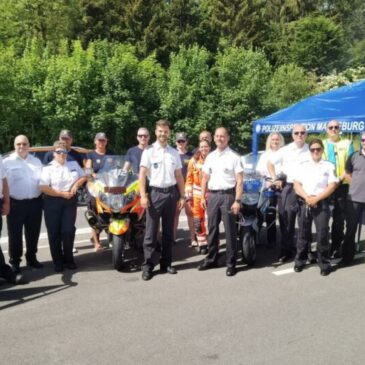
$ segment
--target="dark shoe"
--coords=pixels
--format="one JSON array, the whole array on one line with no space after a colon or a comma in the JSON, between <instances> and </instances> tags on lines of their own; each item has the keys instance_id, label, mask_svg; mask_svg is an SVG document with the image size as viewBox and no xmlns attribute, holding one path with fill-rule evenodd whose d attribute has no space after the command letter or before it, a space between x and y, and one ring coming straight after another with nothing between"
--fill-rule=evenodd
<instances>
[{"instance_id":1,"label":"dark shoe","mask_svg":"<svg viewBox=\"0 0 365 365\"><path fill-rule=\"evenodd\" d=\"M18 274L16 274L14 280L14 284L16 285L20 285L27 284L30 282L20 273Z\"/></svg>"},{"instance_id":2,"label":"dark shoe","mask_svg":"<svg viewBox=\"0 0 365 365\"><path fill-rule=\"evenodd\" d=\"M288 261L289 261L290 257L289 255L283 255L278 258L278 262L283 264L284 263Z\"/></svg>"},{"instance_id":3,"label":"dark shoe","mask_svg":"<svg viewBox=\"0 0 365 365\"><path fill-rule=\"evenodd\" d=\"M200 254L205 255L209 252L208 251L206 247L202 247L200 250Z\"/></svg>"},{"instance_id":4,"label":"dark shoe","mask_svg":"<svg viewBox=\"0 0 365 365\"><path fill-rule=\"evenodd\" d=\"M170 266L164 267L166 266L160 266L160 270L162 273L177 274L177 270L174 267Z\"/></svg>"},{"instance_id":5,"label":"dark shoe","mask_svg":"<svg viewBox=\"0 0 365 365\"><path fill-rule=\"evenodd\" d=\"M302 265L295 265L294 267L294 271L298 273L303 271L304 266Z\"/></svg>"},{"instance_id":6,"label":"dark shoe","mask_svg":"<svg viewBox=\"0 0 365 365\"><path fill-rule=\"evenodd\" d=\"M331 268L327 268L325 269L321 269L320 271L320 275L323 276L328 276L331 272Z\"/></svg>"},{"instance_id":7,"label":"dark shoe","mask_svg":"<svg viewBox=\"0 0 365 365\"><path fill-rule=\"evenodd\" d=\"M54 267L54 271L57 272L62 272L63 270L64 269L62 264L55 264Z\"/></svg>"},{"instance_id":8,"label":"dark shoe","mask_svg":"<svg viewBox=\"0 0 365 365\"><path fill-rule=\"evenodd\" d=\"M331 254L331 256L330 254L331 259L338 259L342 257L341 251L339 250L334 250Z\"/></svg>"},{"instance_id":9,"label":"dark shoe","mask_svg":"<svg viewBox=\"0 0 365 365\"><path fill-rule=\"evenodd\" d=\"M148 281L148 280L152 279L153 275L153 272L151 271L143 271L142 274L142 278L144 281Z\"/></svg>"},{"instance_id":10,"label":"dark shoe","mask_svg":"<svg viewBox=\"0 0 365 365\"><path fill-rule=\"evenodd\" d=\"M71 270L75 270L77 269L77 265L73 262L71 263L67 263L66 265L67 269Z\"/></svg>"},{"instance_id":11,"label":"dark shoe","mask_svg":"<svg viewBox=\"0 0 365 365\"><path fill-rule=\"evenodd\" d=\"M34 268L39 269L43 268L43 264L41 264L36 258L35 260L29 261L27 261L27 266Z\"/></svg>"},{"instance_id":12,"label":"dark shoe","mask_svg":"<svg viewBox=\"0 0 365 365\"><path fill-rule=\"evenodd\" d=\"M20 272L20 265L18 264L11 264L11 268L13 273L15 274L19 274Z\"/></svg>"},{"instance_id":13,"label":"dark shoe","mask_svg":"<svg viewBox=\"0 0 365 365\"><path fill-rule=\"evenodd\" d=\"M226 276L230 277L235 275L236 273L237 272L235 267L227 267L226 272Z\"/></svg>"},{"instance_id":14,"label":"dark shoe","mask_svg":"<svg viewBox=\"0 0 365 365\"><path fill-rule=\"evenodd\" d=\"M199 264L198 269L199 271L203 271L213 268L217 267L217 263L213 262L212 263L204 261Z\"/></svg>"}]
</instances>

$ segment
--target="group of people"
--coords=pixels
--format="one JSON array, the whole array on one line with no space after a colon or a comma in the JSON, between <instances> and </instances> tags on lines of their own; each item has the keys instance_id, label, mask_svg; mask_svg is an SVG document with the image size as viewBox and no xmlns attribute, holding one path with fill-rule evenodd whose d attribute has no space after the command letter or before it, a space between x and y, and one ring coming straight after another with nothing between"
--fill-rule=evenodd
<instances>
[{"instance_id":1,"label":"group of people","mask_svg":"<svg viewBox=\"0 0 365 365\"><path fill-rule=\"evenodd\" d=\"M199 144L194 151L188 152L188 136L182 132L175 134L176 149L169 145L170 125L167 120L158 120L155 129L156 141L150 145L150 135L148 129L142 127L137 130L138 145L127 150L125 170L137 162L139 173L141 204L146 210L146 228L143 246L144 260L142 267L142 280L150 280L154 275L154 252L160 250L160 271L176 275L177 271L172 265L172 246L176 239L180 210L185 209L188 222L191 246L196 246L205 257L197 269L201 271L216 267L218 263L219 237L219 223L223 221L226 239L226 276L236 275L237 245L237 234L236 217L240 210L243 187L244 170L240 156L229 147L230 135L225 127L216 128L214 135L215 150L211 152L213 138L209 131L202 131L199 136ZM331 270L331 258L342 258L341 264L349 265L354 258L356 229L365 205L365 189L361 183L365 170L365 131L361 135L361 149L356 153L350 140L340 138L340 122L331 120L327 125L327 140L315 138L306 144L307 132L304 125L294 125L292 133L293 142L285 146L283 135L274 131L267 139L266 150L261 157L256 169L277 191L274 202L277 206L281 238L279 262L283 263L294 257L294 271L301 272L308 260L318 261L321 275L328 275ZM25 258L28 266L39 269L44 266L37 260L37 249L43 210L55 272L61 272L66 268L72 270L77 268L73 257L77 203L76 192L88 180L84 169L97 173L102 166L106 156L115 154L107 146L108 141L104 132L97 133L94 140L95 150L83 157L72 148L72 133L68 130L62 130L52 150L45 155L43 166L40 160L29 153L29 139L21 134L14 139L14 152L3 160L0 157L0 205L2 215L6 215L9 239L9 268L0 247L0 275L12 282L21 282L19 275L23 249L23 228L25 236L26 249ZM268 222L267 239L269 248L276 245L276 218L271 216L272 222ZM313 220L317 231L317 251L316 258L310 248L312 224ZM98 232L93 231L91 239L97 252L103 251ZM329 222L331 215L333 219L331 231L331 245L329 241ZM296 220L297 216L299 228L296 242L294 242ZM95 201L89 196L89 209L95 209Z\"/></svg>"}]
</instances>

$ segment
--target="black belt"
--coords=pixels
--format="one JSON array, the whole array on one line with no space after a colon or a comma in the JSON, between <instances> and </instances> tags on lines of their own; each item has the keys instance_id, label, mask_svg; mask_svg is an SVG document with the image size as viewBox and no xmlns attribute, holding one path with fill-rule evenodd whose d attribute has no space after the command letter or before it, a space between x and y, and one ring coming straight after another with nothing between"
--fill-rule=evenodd
<instances>
[{"instance_id":1,"label":"black belt","mask_svg":"<svg viewBox=\"0 0 365 365\"><path fill-rule=\"evenodd\" d=\"M169 193L176 189L176 185L174 185L169 187L163 188L158 187L150 186L150 190L153 191L154 191L162 193Z\"/></svg>"},{"instance_id":2,"label":"black belt","mask_svg":"<svg viewBox=\"0 0 365 365\"><path fill-rule=\"evenodd\" d=\"M228 189L214 190L210 189L210 191L209 189L210 193L217 194L234 194L235 192L235 188L232 188Z\"/></svg>"}]
</instances>

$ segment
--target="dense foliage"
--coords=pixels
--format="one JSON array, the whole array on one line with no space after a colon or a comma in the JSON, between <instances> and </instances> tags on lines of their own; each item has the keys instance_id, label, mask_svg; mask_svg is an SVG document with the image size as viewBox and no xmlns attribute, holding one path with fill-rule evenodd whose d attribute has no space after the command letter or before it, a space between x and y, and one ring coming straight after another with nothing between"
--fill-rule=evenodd
<instances>
[{"instance_id":1,"label":"dense foliage","mask_svg":"<svg viewBox=\"0 0 365 365\"><path fill-rule=\"evenodd\" d=\"M92 137L96 131L104 130L110 137L111 143L117 151L124 151L135 142L135 131L140 126L146 126L152 131L154 123L159 117L166 117L172 122L174 131L186 131L191 137L191 144L195 145L199 131L223 125L231 131L233 144L241 153L250 149L252 120L286 106L311 94L365 77L365 31L363 26L365 14L365 2L361 0L158 0L0 0L0 152L8 150L15 135L22 132L30 137L32 144L49 144L56 138L61 128L69 128L74 132L76 145L92 146Z\"/></svg>"}]
</instances>

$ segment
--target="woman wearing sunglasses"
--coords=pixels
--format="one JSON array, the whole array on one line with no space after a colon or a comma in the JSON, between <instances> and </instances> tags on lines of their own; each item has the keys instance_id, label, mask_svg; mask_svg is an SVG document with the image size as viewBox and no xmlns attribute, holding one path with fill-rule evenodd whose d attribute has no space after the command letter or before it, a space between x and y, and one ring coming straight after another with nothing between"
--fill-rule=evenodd
<instances>
[{"instance_id":1,"label":"woman wearing sunglasses","mask_svg":"<svg viewBox=\"0 0 365 365\"><path fill-rule=\"evenodd\" d=\"M69 270L73 270L77 268L73 256L73 249L75 234L75 225L77 210L77 202L76 193L79 187L86 181L86 177L83 171L76 161L67 161L67 154L66 143L57 140L54 144L53 160L48 165L43 168L40 181L40 189L44 195L44 213L51 253L55 271L59 272L63 271L65 265Z\"/></svg>"},{"instance_id":2,"label":"woman wearing sunglasses","mask_svg":"<svg viewBox=\"0 0 365 365\"><path fill-rule=\"evenodd\" d=\"M306 264L308 251L308 247L310 243L312 221L314 221L317 237L317 258L320 269L320 275L325 276L331 272L331 267L329 255L329 238L328 240L330 212L328 198L335 190L338 179L335 175L333 164L322 159L324 146L322 140L318 139L314 139L309 143L310 159L302 163L294 180L294 189L299 198L299 210L298 214L299 222L299 229L297 243L297 251L295 259L294 272L301 272Z\"/></svg>"}]
</instances>

